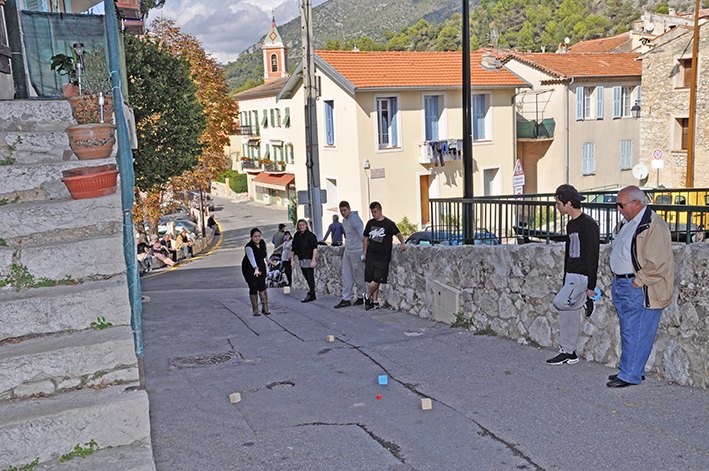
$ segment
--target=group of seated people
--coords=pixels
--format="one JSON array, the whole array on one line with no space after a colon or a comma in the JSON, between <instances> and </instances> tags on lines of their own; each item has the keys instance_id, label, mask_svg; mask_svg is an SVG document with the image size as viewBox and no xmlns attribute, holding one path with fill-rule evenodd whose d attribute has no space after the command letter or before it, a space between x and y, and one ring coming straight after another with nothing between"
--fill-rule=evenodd
<instances>
[{"instance_id":1,"label":"group of seated people","mask_svg":"<svg viewBox=\"0 0 709 471\"><path fill-rule=\"evenodd\" d=\"M165 234L162 239L153 234L149 243L146 240L145 235L140 235L136 238L137 242L137 258L146 273L152 271L152 258L154 257L172 268L177 261L179 251L182 249L185 260L193 257L193 248L195 240L194 234L189 234L183 229L181 233L173 241L169 234Z\"/></svg>"}]
</instances>

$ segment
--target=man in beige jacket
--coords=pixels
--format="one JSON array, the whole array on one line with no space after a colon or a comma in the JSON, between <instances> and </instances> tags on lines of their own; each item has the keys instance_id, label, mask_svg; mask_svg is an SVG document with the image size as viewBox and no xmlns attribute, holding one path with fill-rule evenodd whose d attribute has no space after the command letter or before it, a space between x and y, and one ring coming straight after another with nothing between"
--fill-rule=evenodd
<instances>
[{"instance_id":1,"label":"man in beige jacket","mask_svg":"<svg viewBox=\"0 0 709 471\"><path fill-rule=\"evenodd\" d=\"M624 219L615 233L610 261L610 266L614 275L612 287L613 300L619 316L622 352L619 364L620 373L609 376L608 387L614 388L640 384L645 374L645 366L652 349L662 310L669 305L672 297L674 280L674 260L669 229L665 221L647 206L646 195L638 187L630 186L621 190L617 196L616 204Z\"/></svg>"}]
</instances>

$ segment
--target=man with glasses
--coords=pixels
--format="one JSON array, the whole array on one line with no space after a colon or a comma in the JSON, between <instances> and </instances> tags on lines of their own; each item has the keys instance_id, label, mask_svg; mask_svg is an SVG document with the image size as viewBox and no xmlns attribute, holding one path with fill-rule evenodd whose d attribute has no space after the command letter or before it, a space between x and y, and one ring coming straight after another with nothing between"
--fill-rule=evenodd
<instances>
[{"instance_id":1,"label":"man with glasses","mask_svg":"<svg viewBox=\"0 0 709 471\"><path fill-rule=\"evenodd\" d=\"M578 343L580 330L581 308L585 309L587 318L593 313L594 306L592 298L596 284L600 241L598 224L581 210L581 201L585 199L572 185L565 184L558 187L555 194L556 203L555 208L563 215L569 216L565 249L564 270L564 285L552 302L559 312L560 336L560 349L558 354L545 362L554 365L578 363L579 359L575 351Z\"/></svg>"},{"instance_id":2,"label":"man with glasses","mask_svg":"<svg viewBox=\"0 0 709 471\"><path fill-rule=\"evenodd\" d=\"M644 378L645 366L652 349L662 310L669 305L672 297L674 280L674 260L669 229L665 221L647 206L645 193L636 186L629 186L618 192L616 204L624 219L615 231L610 262L610 266L613 273L612 294L619 318L622 350L619 365L620 373L609 376L608 388L616 388L639 384Z\"/></svg>"}]
</instances>

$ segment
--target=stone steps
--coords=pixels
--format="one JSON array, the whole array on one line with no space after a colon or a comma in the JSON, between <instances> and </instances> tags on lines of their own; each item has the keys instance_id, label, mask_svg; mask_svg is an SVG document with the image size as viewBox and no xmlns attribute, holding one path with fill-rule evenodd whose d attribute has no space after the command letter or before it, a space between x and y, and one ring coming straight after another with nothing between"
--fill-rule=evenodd
<instances>
[{"instance_id":1,"label":"stone steps","mask_svg":"<svg viewBox=\"0 0 709 471\"><path fill-rule=\"evenodd\" d=\"M29 164L55 162L67 160L77 160L70 147L67 135L63 130L59 131L33 132L16 132L0 133L0 153L4 153L5 157L11 157L15 159L15 164ZM2 141L3 139L8 146L15 148L11 152L9 148L3 150Z\"/></svg>"},{"instance_id":2,"label":"stone steps","mask_svg":"<svg viewBox=\"0 0 709 471\"><path fill-rule=\"evenodd\" d=\"M55 459L49 462L41 464L35 467L33 471L155 471L156 468L153 459L152 451L149 447L143 446L120 446L120 447L101 449L93 454L83 458L77 458L60 464L59 459Z\"/></svg>"},{"instance_id":3,"label":"stone steps","mask_svg":"<svg viewBox=\"0 0 709 471\"><path fill-rule=\"evenodd\" d=\"M71 196L62 180L62 171L83 167L94 167L106 164L115 164L116 160L113 156L106 159L61 161L48 163L39 163L26 165L18 164L0 166L0 181L2 185L0 189L0 199L6 198L11 203L19 196L19 202L31 202L55 199L65 199Z\"/></svg>"},{"instance_id":4,"label":"stone steps","mask_svg":"<svg viewBox=\"0 0 709 471\"><path fill-rule=\"evenodd\" d=\"M132 382L139 380L131 326L108 327L103 330L94 330L87 325L88 330L29 339L16 343L10 343L0 346L0 400L14 399L42 394L51 395L63 389L94 386L116 382Z\"/></svg>"},{"instance_id":5,"label":"stone steps","mask_svg":"<svg viewBox=\"0 0 709 471\"><path fill-rule=\"evenodd\" d=\"M35 398L0 403L0 469L29 463L37 458L43 463L69 452L78 444L84 444L94 439L100 448L127 446L150 446L149 402L146 391L132 390L123 385L99 389L86 389L68 392L51 397ZM70 466L65 469L78 469Z\"/></svg>"},{"instance_id":6,"label":"stone steps","mask_svg":"<svg viewBox=\"0 0 709 471\"><path fill-rule=\"evenodd\" d=\"M73 240L112 234L122 231L121 193L116 193L101 197L75 200L70 198L29 203L8 204L0 207L0 225L3 229L2 236L10 247L16 247L22 244L34 244L65 240Z\"/></svg>"},{"instance_id":7,"label":"stone steps","mask_svg":"<svg viewBox=\"0 0 709 471\"><path fill-rule=\"evenodd\" d=\"M42 277L57 281L69 277L74 280L84 279L88 281L101 277L111 277L125 272L126 266L122 248L123 244L122 232L114 235L36 245L24 246L20 249L9 247L0 247L0 276L10 274L13 263L25 267L37 279Z\"/></svg>"},{"instance_id":8,"label":"stone steps","mask_svg":"<svg viewBox=\"0 0 709 471\"><path fill-rule=\"evenodd\" d=\"M76 123L72 115L70 104L67 100L47 99L49 100L34 99L30 100L18 100L0 101L0 132L16 132L20 133L64 131L66 127Z\"/></svg>"},{"instance_id":9,"label":"stone steps","mask_svg":"<svg viewBox=\"0 0 709 471\"><path fill-rule=\"evenodd\" d=\"M130 325L130 306L126 276L119 275L107 280L88 282L74 286L62 286L39 288L19 291L11 290L0 291L0 340L55 332L74 331L85 329L100 316L105 318L115 326Z\"/></svg>"}]
</instances>

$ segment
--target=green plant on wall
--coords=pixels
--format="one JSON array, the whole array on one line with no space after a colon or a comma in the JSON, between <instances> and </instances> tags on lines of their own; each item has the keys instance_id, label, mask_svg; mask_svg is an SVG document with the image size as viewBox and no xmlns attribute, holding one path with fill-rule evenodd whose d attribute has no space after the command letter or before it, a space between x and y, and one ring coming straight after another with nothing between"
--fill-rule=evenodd
<instances>
[{"instance_id":1,"label":"green plant on wall","mask_svg":"<svg viewBox=\"0 0 709 471\"><path fill-rule=\"evenodd\" d=\"M83 445L86 445L83 447L78 443L74 448L74 450L68 453L61 456L60 462L64 462L78 457L84 458L90 455L99 450L97 443L93 439Z\"/></svg>"},{"instance_id":2,"label":"green plant on wall","mask_svg":"<svg viewBox=\"0 0 709 471\"><path fill-rule=\"evenodd\" d=\"M17 136L13 144L7 146L8 151L6 155L0 160L0 165L11 165L16 162L16 158L13 157L13 155L16 151L18 145L22 144L22 138L19 136ZM1 152L0 156L4 156Z\"/></svg>"},{"instance_id":3,"label":"green plant on wall","mask_svg":"<svg viewBox=\"0 0 709 471\"><path fill-rule=\"evenodd\" d=\"M97 317L97 321L93 322L91 322L91 325L94 329L99 330L103 330L109 327L111 327L114 325L111 323L106 321L105 317Z\"/></svg>"},{"instance_id":4,"label":"green plant on wall","mask_svg":"<svg viewBox=\"0 0 709 471\"><path fill-rule=\"evenodd\" d=\"M107 65L105 55L103 50L97 50L84 53L83 59L83 71L81 76L82 90L85 94L98 95L100 91L105 95L109 94L111 90Z\"/></svg>"},{"instance_id":5,"label":"green plant on wall","mask_svg":"<svg viewBox=\"0 0 709 471\"><path fill-rule=\"evenodd\" d=\"M397 224L397 226L403 235L404 239L408 238L410 235L417 231L417 226L413 223L408 220L407 216L404 216Z\"/></svg>"}]
</instances>

